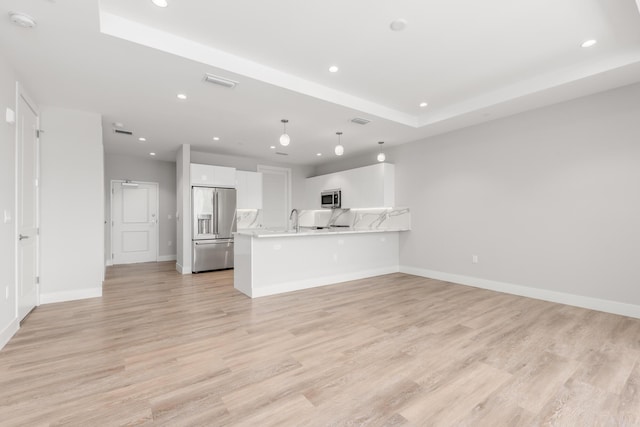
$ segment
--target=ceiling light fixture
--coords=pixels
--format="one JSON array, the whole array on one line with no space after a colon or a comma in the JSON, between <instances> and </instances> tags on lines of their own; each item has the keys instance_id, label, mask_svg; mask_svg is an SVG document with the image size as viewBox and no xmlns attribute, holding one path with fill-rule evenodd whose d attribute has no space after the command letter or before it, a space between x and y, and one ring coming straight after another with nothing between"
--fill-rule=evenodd
<instances>
[{"instance_id":1,"label":"ceiling light fixture","mask_svg":"<svg viewBox=\"0 0 640 427\"><path fill-rule=\"evenodd\" d=\"M20 12L9 12L10 20L15 24L21 27L26 28L33 28L36 26L36 22L34 18L24 13Z\"/></svg>"},{"instance_id":2,"label":"ceiling light fixture","mask_svg":"<svg viewBox=\"0 0 640 427\"><path fill-rule=\"evenodd\" d=\"M270 149L276 149L276 146L272 146L274 145L270 146Z\"/></svg>"},{"instance_id":3,"label":"ceiling light fixture","mask_svg":"<svg viewBox=\"0 0 640 427\"><path fill-rule=\"evenodd\" d=\"M214 142L215 141L219 141L220 139L220 138L216 136L217 137L213 137Z\"/></svg>"},{"instance_id":4,"label":"ceiling light fixture","mask_svg":"<svg viewBox=\"0 0 640 427\"><path fill-rule=\"evenodd\" d=\"M286 125L289 121L286 119L282 119L281 121L283 124L283 134L280 136L279 141L282 146L288 146L290 143L290 138L286 131Z\"/></svg>"},{"instance_id":5,"label":"ceiling light fixture","mask_svg":"<svg viewBox=\"0 0 640 427\"><path fill-rule=\"evenodd\" d=\"M164 8L168 6L168 4L167 0L152 0L153 4L154 4L159 7Z\"/></svg>"},{"instance_id":6,"label":"ceiling light fixture","mask_svg":"<svg viewBox=\"0 0 640 427\"><path fill-rule=\"evenodd\" d=\"M113 122L113 127L118 128L124 128L124 124L120 122Z\"/></svg>"},{"instance_id":7,"label":"ceiling light fixture","mask_svg":"<svg viewBox=\"0 0 640 427\"><path fill-rule=\"evenodd\" d=\"M182 93L179 93L177 96L177 98L181 100L185 100L187 99L187 95Z\"/></svg>"},{"instance_id":8,"label":"ceiling light fixture","mask_svg":"<svg viewBox=\"0 0 640 427\"><path fill-rule=\"evenodd\" d=\"M338 145L335 146L334 151L337 156L340 156L344 154L344 148L342 144L341 146L341 135L344 133L342 132L336 132L336 133L338 136Z\"/></svg>"},{"instance_id":9,"label":"ceiling light fixture","mask_svg":"<svg viewBox=\"0 0 640 427\"><path fill-rule=\"evenodd\" d=\"M390 29L393 31L402 31L406 28L408 23L405 19L399 18L390 23Z\"/></svg>"},{"instance_id":10,"label":"ceiling light fixture","mask_svg":"<svg viewBox=\"0 0 640 427\"><path fill-rule=\"evenodd\" d=\"M581 47L586 48L594 46L597 42L597 40L593 39L592 39L584 41L581 45Z\"/></svg>"},{"instance_id":11,"label":"ceiling light fixture","mask_svg":"<svg viewBox=\"0 0 640 427\"><path fill-rule=\"evenodd\" d=\"M427 107L428 105L428 103L426 102L422 102L418 105L422 108Z\"/></svg>"},{"instance_id":12,"label":"ceiling light fixture","mask_svg":"<svg viewBox=\"0 0 640 427\"><path fill-rule=\"evenodd\" d=\"M386 159L386 155L381 151L377 156L378 163L379 162L384 162ZM382 145L385 143L383 141L379 141L378 143L382 149Z\"/></svg>"},{"instance_id":13,"label":"ceiling light fixture","mask_svg":"<svg viewBox=\"0 0 640 427\"><path fill-rule=\"evenodd\" d=\"M334 73L338 72L339 70L340 69L336 66L334 65L329 67L329 72Z\"/></svg>"},{"instance_id":14,"label":"ceiling light fixture","mask_svg":"<svg viewBox=\"0 0 640 427\"><path fill-rule=\"evenodd\" d=\"M141 142L145 142L146 140L146 138L142 137L141 137L137 139Z\"/></svg>"},{"instance_id":15,"label":"ceiling light fixture","mask_svg":"<svg viewBox=\"0 0 640 427\"><path fill-rule=\"evenodd\" d=\"M321 154L320 152L315 155L319 157L322 156L322 152Z\"/></svg>"},{"instance_id":16,"label":"ceiling light fixture","mask_svg":"<svg viewBox=\"0 0 640 427\"><path fill-rule=\"evenodd\" d=\"M154 156L157 154L154 152L150 152L149 154L150 156Z\"/></svg>"}]
</instances>

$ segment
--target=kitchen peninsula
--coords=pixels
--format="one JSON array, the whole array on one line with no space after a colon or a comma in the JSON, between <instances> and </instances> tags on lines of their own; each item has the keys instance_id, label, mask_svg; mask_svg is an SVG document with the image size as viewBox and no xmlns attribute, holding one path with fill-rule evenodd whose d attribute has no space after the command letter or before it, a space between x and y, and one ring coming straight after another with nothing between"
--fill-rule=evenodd
<instances>
[{"instance_id":1,"label":"kitchen peninsula","mask_svg":"<svg viewBox=\"0 0 640 427\"><path fill-rule=\"evenodd\" d=\"M299 232L292 230L281 231L265 230L242 230L235 234L234 287L252 298L337 283L396 272L399 268L399 233L410 229L410 209L351 210L350 214L354 219L349 226L315 229L309 226L301 228ZM301 222L313 222L314 211L301 211Z\"/></svg>"}]
</instances>

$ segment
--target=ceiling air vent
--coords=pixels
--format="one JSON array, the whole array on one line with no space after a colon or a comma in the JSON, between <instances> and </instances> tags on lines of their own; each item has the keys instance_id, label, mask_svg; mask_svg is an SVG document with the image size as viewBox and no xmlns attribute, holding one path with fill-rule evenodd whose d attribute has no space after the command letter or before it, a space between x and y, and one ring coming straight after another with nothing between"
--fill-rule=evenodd
<instances>
[{"instance_id":1,"label":"ceiling air vent","mask_svg":"<svg viewBox=\"0 0 640 427\"><path fill-rule=\"evenodd\" d=\"M276 152L277 155L288 156L288 153L280 152Z\"/></svg>"},{"instance_id":2,"label":"ceiling air vent","mask_svg":"<svg viewBox=\"0 0 640 427\"><path fill-rule=\"evenodd\" d=\"M121 129L114 129L114 133L118 134L129 135L133 135L133 132Z\"/></svg>"},{"instance_id":3,"label":"ceiling air vent","mask_svg":"<svg viewBox=\"0 0 640 427\"><path fill-rule=\"evenodd\" d=\"M219 85L228 88L234 88L238 83L238 82L221 77L212 74L206 73L204 77L204 81L210 83Z\"/></svg>"},{"instance_id":4,"label":"ceiling air vent","mask_svg":"<svg viewBox=\"0 0 640 427\"><path fill-rule=\"evenodd\" d=\"M366 125L367 124L371 121L363 118L356 117L351 120L351 122L362 125Z\"/></svg>"}]
</instances>

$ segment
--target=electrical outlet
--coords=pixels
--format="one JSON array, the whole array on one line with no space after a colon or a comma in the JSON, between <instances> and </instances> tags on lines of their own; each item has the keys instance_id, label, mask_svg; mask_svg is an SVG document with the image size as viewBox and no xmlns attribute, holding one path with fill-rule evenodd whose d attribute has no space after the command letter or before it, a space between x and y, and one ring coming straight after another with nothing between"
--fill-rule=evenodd
<instances>
[{"instance_id":1,"label":"electrical outlet","mask_svg":"<svg viewBox=\"0 0 640 427\"><path fill-rule=\"evenodd\" d=\"M9 296L9 286L6 286L5 289L5 300L8 300Z\"/></svg>"},{"instance_id":2,"label":"electrical outlet","mask_svg":"<svg viewBox=\"0 0 640 427\"><path fill-rule=\"evenodd\" d=\"M472 255L472 263L477 264L479 262L478 259L478 255Z\"/></svg>"}]
</instances>

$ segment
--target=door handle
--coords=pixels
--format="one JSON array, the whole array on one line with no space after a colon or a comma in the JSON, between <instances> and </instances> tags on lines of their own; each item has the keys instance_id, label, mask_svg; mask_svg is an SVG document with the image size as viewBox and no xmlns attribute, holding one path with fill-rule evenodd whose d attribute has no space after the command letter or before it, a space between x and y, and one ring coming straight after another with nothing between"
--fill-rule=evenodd
<instances>
[{"instance_id":1,"label":"door handle","mask_svg":"<svg viewBox=\"0 0 640 427\"><path fill-rule=\"evenodd\" d=\"M28 237L30 236L26 235L19 234L19 239L20 241L26 239L30 238Z\"/></svg>"}]
</instances>

